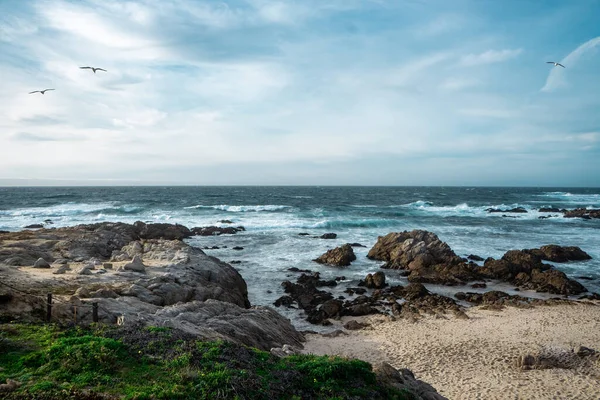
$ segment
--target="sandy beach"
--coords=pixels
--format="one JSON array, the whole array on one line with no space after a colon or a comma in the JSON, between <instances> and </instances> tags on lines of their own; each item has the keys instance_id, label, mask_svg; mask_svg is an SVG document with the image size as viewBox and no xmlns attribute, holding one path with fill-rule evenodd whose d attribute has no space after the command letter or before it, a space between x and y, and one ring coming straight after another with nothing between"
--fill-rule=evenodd
<instances>
[{"instance_id":1,"label":"sandy beach","mask_svg":"<svg viewBox=\"0 0 600 400\"><path fill-rule=\"evenodd\" d=\"M416 377L431 384L442 394L452 400L481 399L545 399L600 399L600 361L596 355L581 357L575 354L580 345L600 351L600 302L586 302L581 304L546 306L524 309L511 307L500 310L469 309L466 313L470 319L460 319L453 316L428 316L414 322L403 319L393 321L385 316L375 316L364 319L371 326L359 331L344 331L348 334L330 338L315 334L307 335L304 353L327 354L362 359L373 363L384 361L397 368L410 368ZM539 353L556 355L561 368L522 370L514 365L520 355ZM347 319L335 323L344 323Z\"/></svg>"}]
</instances>

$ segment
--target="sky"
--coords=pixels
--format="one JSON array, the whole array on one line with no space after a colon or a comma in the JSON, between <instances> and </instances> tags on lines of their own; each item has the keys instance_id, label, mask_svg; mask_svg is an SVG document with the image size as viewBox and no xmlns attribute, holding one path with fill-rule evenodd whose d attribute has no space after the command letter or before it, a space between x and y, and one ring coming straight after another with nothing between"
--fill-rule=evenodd
<instances>
[{"instance_id":1,"label":"sky","mask_svg":"<svg viewBox=\"0 0 600 400\"><path fill-rule=\"evenodd\" d=\"M180 185L389 185L600 186L600 0L501 0L229 0L225 1L177 0L1 0L0 13L0 185ZM108 70L95 73L78 67L93 66ZM54 87L44 95L28 92ZM560 61L566 68L556 67L546 61Z\"/></svg>"}]
</instances>

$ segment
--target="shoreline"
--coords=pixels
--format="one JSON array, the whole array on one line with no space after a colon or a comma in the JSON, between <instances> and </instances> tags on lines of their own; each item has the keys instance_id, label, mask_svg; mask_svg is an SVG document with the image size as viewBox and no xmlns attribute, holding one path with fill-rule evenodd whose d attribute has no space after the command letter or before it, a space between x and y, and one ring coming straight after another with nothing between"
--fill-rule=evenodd
<instances>
[{"instance_id":1,"label":"shoreline","mask_svg":"<svg viewBox=\"0 0 600 400\"><path fill-rule=\"evenodd\" d=\"M465 311L469 319L463 319L442 315L426 316L416 321L405 319L393 320L384 316L373 316L359 319L371 325L364 329L328 337L318 334L307 334L303 353L320 355L327 354L362 359L369 362L387 362L395 368L409 368L420 379L426 381L451 400L482 399L597 399L600 392L600 360L598 356L580 357L574 354L580 345L600 351L600 301L590 301L569 304L536 306L531 308L506 307L502 310L488 310L473 306ZM515 364L521 355L552 352L565 362L559 368L521 370ZM338 325L355 318L345 317L334 324Z\"/></svg>"}]
</instances>

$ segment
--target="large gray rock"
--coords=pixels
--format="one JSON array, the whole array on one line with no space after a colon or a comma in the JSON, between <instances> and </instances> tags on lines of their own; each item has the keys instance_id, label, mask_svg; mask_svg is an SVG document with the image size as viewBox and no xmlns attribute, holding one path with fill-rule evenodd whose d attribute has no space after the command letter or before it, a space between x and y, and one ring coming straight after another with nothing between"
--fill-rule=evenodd
<instances>
[{"instance_id":1,"label":"large gray rock","mask_svg":"<svg viewBox=\"0 0 600 400\"><path fill-rule=\"evenodd\" d=\"M246 283L238 272L229 265L179 240L145 239L139 236L140 226L121 224L98 224L33 232L0 233L0 260L13 257L32 265L42 252L48 260L61 258L72 262L77 260L101 264L111 258L129 260L136 256L146 264L145 274L99 268L105 274L79 275L72 281L40 275L33 279L24 280L21 269L0 266L3 281L18 289L42 296L49 292L56 294L52 318L58 322L69 322L73 320L73 305L77 306L77 319L83 323L92 321L92 302L99 303L99 322L114 324L143 323L151 325L165 325L165 320L203 338L220 338L259 347L266 350L286 344L298 346L302 338L289 321L270 309L250 308ZM20 295L7 288L0 317L21 317L43 315L40 303L36 298Z\"/></svg>"},{"instance_id":2,"label":"large gray rock","mask_svg":"<svg viewBox=\"0 0 600 400\"><path fill-rule=\"evenodd\" d=\"M476 268L466 263L451 250L447 243L443 242L433 233L422 230L415 230L396 233L391 233L383 237L379 237L377 242L369 252L367 257L376 260L387 261L383 268L410 270L408 278L410 282L432 283L450 285L462 284L466 282L479 279L479 274Z\"/></svg>"},{"instance_id":3,"label":"large gray rock","mask_svg":"<svg viewBox=\"0 0 600 400\"><path fill-rule=\"evenodd\" d=\"M42 258L40 258L34 263L33 268L37 268L44 269L51 268L51 266L47 261Z\"/></svg>"},{"instance_id":4,"label":"large gray rock","mask_svg":"<svg viewBox=\"0 0 600 400\"><path fill-rule=\"evenodd\" d=\"M146 271L146 267L143 263L141 257L137 254L130 263L125 264L122 268L123 270L141 273L145 273Z\"/></svg>"},{"instance_id":5,"label":"large gray rock","mask_svg":"<svg viewBox=\"0 0 600 400\"><path fill-rule=\"evenodd\" d=\"M556 294L568 295L579 294L587 291L585 287L578 282L569 278L562 272L555 269L550 265L542 263L542 254L550 252L544 256L552 256L552 254L563 254L559 257L564 257L564 254L555 248L546 248L547 250L535 249L531 250L511 250L505 253L501 259L497 260L489 257L485 262L483 268L480 269L480 273L483 277L507 281L522 288L529 289Z\"/></svg>"},{"instance_id":6,"label":"large gray rock","mask_svg":"<svg viewBox=\"0 0 600 400\"><path fill-rule=\"evenodd\" d=\"M409 231L390 233L384 237L379 237L377 242L369 252L367 257L374 260L386 261L390 263L389 268L415 269L419 266L427 267L437 264L454 264L463 262L451 249L446 243L441 241L434 233L422 230Z\"/></svg>"},{"instance_id":7,"label":"large gray rock","mask_svg":"<svg viewBox=\"0 0 600 400\"><path fill-rule=\"evenodd\" d=\"M349 266L356 258L352 247L348 243L341 246L330 250L325 253L313 261L318 263L331 265L338 266Z\"/></svg>"}]
</instances>

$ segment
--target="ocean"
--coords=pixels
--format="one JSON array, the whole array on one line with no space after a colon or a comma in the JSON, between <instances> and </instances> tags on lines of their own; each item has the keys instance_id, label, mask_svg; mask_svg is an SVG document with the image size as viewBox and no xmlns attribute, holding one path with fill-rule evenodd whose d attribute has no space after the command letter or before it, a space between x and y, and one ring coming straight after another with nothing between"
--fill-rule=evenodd
<instances>
[{"instance_id":1,"label":"ocean","mask_svg":"<svg viewBox=\"0 0 600 400\"><path fill-rule=\"evenodd\" d=\"M270 306L282 294L281 281L295 280L298 275L287 270L292 267L320 271L323 278L346 277L335 291L341 292L346 286L354 286L368 273L377 271L381 263L368 260L365 255L381 235L397 231L424 229L435 233L460 256L475 255L498 258L511 249L533 248L548 244L579 246L594 258L589 261L554 265L572 278L588 277L594 280L579 280L589 291L600 292L600 220L567 219L558 213L538 212L540 207L574 208L579 207L600 208L600 188L416 187L286 187L201 187L182 186L174 187L0 187L0 230L18 231L27 225L53 221L46 227L58 227L107 221L132 223L136 221L178 223L188 227L205 226L244 226L246 230L235 235L189 238L187 242L226 262L236 261L233 265L248 283L251 304ZM341 269L320 265L312 261L327 250L345 243L359 243L365 246L354 248L357 258L350 267ZM300 328L306 327L300 311L278 308ZM528 213L489 213L488 208L509 209L522 206ZM384 270L391 283L405 284L406 280L394 271ZM431 290L449 295L458 289L428 285ZM337 233L337 239L327 240L316 237L328 232ZM512 294L510 286L497 285ZM220 223L229 219L234 225ZM521 291L523 295L541 296ZM204 249L215 245L220 249ZM238 245L244 250L233 250Z\"/></svg>"}]
</instances>

